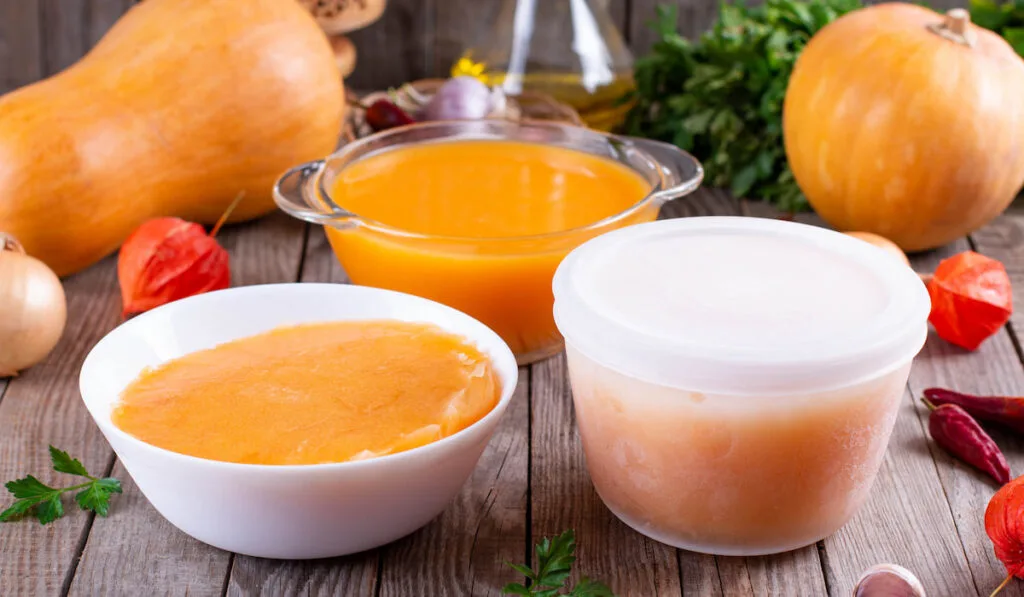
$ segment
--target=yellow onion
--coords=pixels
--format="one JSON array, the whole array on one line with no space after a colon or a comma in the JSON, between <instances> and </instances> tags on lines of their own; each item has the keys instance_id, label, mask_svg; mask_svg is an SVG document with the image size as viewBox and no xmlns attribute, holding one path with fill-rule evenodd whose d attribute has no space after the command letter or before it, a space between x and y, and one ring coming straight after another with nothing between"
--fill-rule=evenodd
<instances>
[{"instance_id":1,"label":"yellow onion","mask_svg":"<svg viewBox=\"0 0 1024 597\"><path fill-rule=\"evenodd\" d=\"M0 232L0 378L15 375L20 371L36 364L50 353L61 337L66 321L66 299L60 280L44 263L26 254L19 242L10 236Z\"/></svg>"}]
</instances>

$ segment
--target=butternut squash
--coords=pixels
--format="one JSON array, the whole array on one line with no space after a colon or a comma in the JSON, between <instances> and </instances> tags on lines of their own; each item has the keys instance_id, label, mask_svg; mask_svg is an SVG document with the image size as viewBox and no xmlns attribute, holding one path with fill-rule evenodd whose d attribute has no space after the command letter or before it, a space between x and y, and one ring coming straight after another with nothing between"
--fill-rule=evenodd
<instances>
[{"instance_id":1,"label":"butternut squash","mask_svg":"<svg viewBox=\"0 0 1024 597\"><path fill-rule=\"evenodd\" d=\"M175 216L202 223L212 223L241 191L246 195L231 217L233 221L252 219L275 209L270 191L277 176L291 166L326 155L335 149L344 114L344 93L330 44L312 16L296 0L147 0L129 10L92 51L73 66L55 76L0 97L0 230L19 238L27 252L46 263L60 276L77 272L114 251L139 224L154 216Z\"/></svg>"}]
</instances>

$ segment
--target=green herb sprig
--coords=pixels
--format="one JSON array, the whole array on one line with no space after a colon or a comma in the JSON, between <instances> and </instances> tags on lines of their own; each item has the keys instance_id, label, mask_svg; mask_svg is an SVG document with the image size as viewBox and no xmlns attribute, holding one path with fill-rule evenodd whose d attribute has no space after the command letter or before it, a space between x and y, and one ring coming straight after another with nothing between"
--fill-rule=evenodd
<instances>
[{"instance_id":1,"label":"green herb sprig","mask_svg":"<svg viewBox=\"0 0 1024 597\"><path fill-rule=\"evenodd\" d=\"M999 34L1011 45L1018 55L1024 56L1024 0L1013 0L998 5L994 0L969 0L969 10L972 22L979 26L993 31Z\"/></svg>"},{"instance_id":2,"label":"green herb sprig","mask_svg":"<svg viewBox=\"0 0 1024 597\"><path fill-rule=\"evenodd\" d=\"M531 597L617 597L605 584L584 577L566 593L559 593L564 589L576 558L575 554L576 544L574 532L571 529L552 539L544 538L535 548L537 568L534 570L522 565L506 563L511 567L525 576L529 582L529 586L519 583L508 583L502 590L503 594Z\"/></svg>"},{"instance_id":3,"label":"green herb sprig","mask_svg":"<svg viewBox=\"0 0 1024 597\"><path fill-rule=\"evenodd\" d=\"M54 471L89 479L85 482L62 488L49 487L31 475L6 483L5 487L17 500L0 514L0 522L7 522L19 519L27 515L35 516L42 524L47 524L63 516L64 512L62 497L64 493L76 491L75 500L83 510L90 510L101 516L107 516L110 497L115 493L123 493L120 481L114 478L98 478L89 474L82 463L65 452L50 445L49 450Z\"/></svg>"},{"instance_id":4,"label":"green herb sprig","mask_svg":"<svg viewBox=\"0 0 1024 597\"><path fill-rule=\"evenodd\" d=\"M768 0L761 6L747 7L742 4L720 4L718 19L713 28L692 43L677 32L677 7L659 7L653 26L659 38L648 55L637 60L635 70L637 101L626 122L627 133L670 142L694 154L704 164L708 184L729 188L735 196L762 199L786 211L801 211L808 207L786 162L782 137L782 105L789 77L799 54L813 34L843 14L863 6L859 0Z\"/></svg>"}]
</instances>

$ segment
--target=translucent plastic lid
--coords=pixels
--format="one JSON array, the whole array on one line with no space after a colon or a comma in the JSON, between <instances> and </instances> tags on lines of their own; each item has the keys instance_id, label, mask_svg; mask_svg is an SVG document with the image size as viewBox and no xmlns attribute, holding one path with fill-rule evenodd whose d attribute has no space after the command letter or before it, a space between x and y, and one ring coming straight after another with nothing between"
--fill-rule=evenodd
<instances>
[{"instance_id":1,"label":"translucent plastic lid","mask_svg":"<svg viewBox=\"0 0 1024 597\"><path fill-rule=\"evenodd\" d=\"M861 240L821 228L771 219L732 217L705 217L667 220L627 227L598 237L578 247L560 265L554 279L555 321L568 342L592 359L624 373L656 383L703 392L748 394L822 391L852 384L909 361L920 349L926 337L930 302L925 286L911 269L885 252Z\"/></svg>"}]
</instances>

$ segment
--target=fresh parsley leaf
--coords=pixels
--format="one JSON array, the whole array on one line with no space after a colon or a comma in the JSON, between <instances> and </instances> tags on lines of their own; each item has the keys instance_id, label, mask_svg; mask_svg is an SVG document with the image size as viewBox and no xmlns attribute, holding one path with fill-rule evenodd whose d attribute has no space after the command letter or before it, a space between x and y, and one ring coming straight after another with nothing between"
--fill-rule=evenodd
<instances>
[{"instance_id":1,"label":"fresh parsley leaf","mask_svg":"<svg viewBox=\"0 0 1024 597\"><path fill-rule=\"evenodd\" d=\"M592 580L586 577L582 577L580 581L568 595L568 597L616 597L609 587L600 582Z\"/></svg>"},{"instance_id":2,"label":"fresh parsley leaf","mask_svg":"<svg viewBox=\"0 0 1024 597\"><path fill-rule=\"evenodd\" d=\"M105 518L108 514L109 500L112 493L122 493L121 483L116 479L110 478L105 478L97 480L75 496L75 500L83 510L90 510Z\"/></svg>"},{"instance_id":3,"label":"fresh parsley leaf","mask_svg":"<svg viewBox=\"0 0 1024 597\"><path fill-rule=\"evenodd\" d=\"M32 475L28 475L27 477L9 482L5 484L6 489L16 498L23 499L39 498L43 499L51 493L57 490L44 484Z\"/></svg>"},{"instance_id":4,"label":"fresh parsley leaf","mask_svg":"<svg viewBox=\"0 0 1024 597\"><path fill-rule=\"evenodd\" d=\"M704 165L708 184L731 189L734 195L767 201L785 211L801 211L809 207L793 178L782 148L782 107L788 80L799 54L813 34L842 15L863 6L860 0L766 0L762 6L748 7L742 3L720 3L718 21L696 41L685 40L678 31L678 8L659 6L653 27L659 37L648 55L638 58L635 63L636 101L624 125L627 133L673 143L694 154Z\"/></svg>"},{"instance_id":5,"label":"fresh parsley leaf","mask_svg":"<svg viewBox=\"0 0 1024 597\"><path fill-rule=\"evenodd\" d=\"M72 458L69 454L50 445L49 450L54 471L68 474L92 478L88 473L83 464L77 459Z\"/></svg>"},{"instance_id":6,"label":"fresh parsley leaf","mask_svg":"<svg viewBox=\"0 0 1024 597\"><path fill-rule=\"evenodd\" d=\"M508 565L525 576L529 582L529 586L519 583L509 583L502 590L503 594L530 597L556 597L560 595L567 597L617 597L605 584L584 577L567 593L559 592L564 588L576 559L575 553L576 545L574 531L570 529L557 537L542 539L535 547L537 570L525 566L508 563Z\"/></svg>"},{"instance_id":7,"label":"fresh parsley leaf","mask_svg":"<svg viewBox=\"0 0 1024 597\"><path fill-rule=\"evenodd\" d=\"M64 516L62 497L64 493L77 491L74 498L82 509L92 511L102 516L106 516L109 509L109 501L112 494L122 492L121 482L113 478L97 478L91 475L79 460L71 457L68 453L51 446L49 448L53 469L58 472L86 478L86 482L62 488L52 488L31 475L6 483L5 488L17 500L0 514L0 522L12 521L27 515L33 515L44 525Z\"/></svg>"},{"instance_id":8,"label":"fresh parsley leaf","mask_svg":"<svg viewBox=\"0 0 1024 597\"><path fill-rule=\"evenodd\" d=\"M34 512L41 524L47 524L63 516L64 512L63 505L61 501L61 493L55 492L47 499L37 505Z\"/></svg>"}]
</instances>

